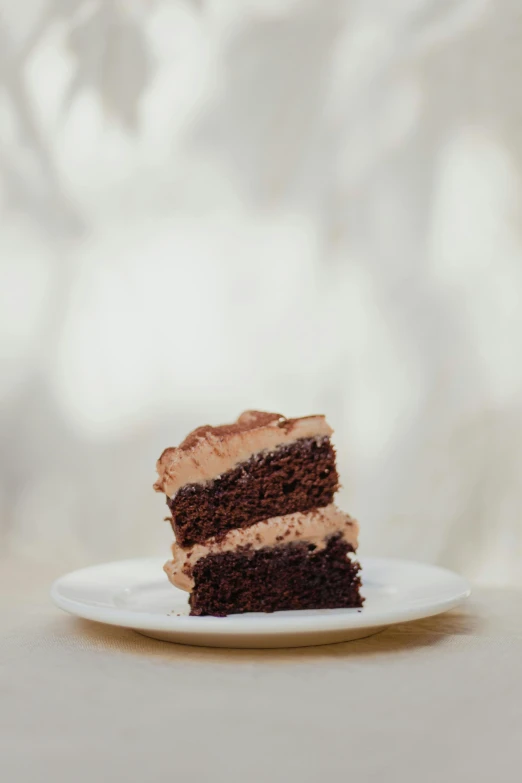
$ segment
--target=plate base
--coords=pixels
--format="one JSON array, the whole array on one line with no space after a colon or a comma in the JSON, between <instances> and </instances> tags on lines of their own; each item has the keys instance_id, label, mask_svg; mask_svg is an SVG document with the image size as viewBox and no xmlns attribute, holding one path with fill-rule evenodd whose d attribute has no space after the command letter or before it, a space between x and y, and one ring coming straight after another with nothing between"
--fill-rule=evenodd
<instances>
[{"instance_id":1,"label":"plate base","mask_svg":"<svg viewBox=\"0 0 522 783\"><path fill-rule=\"evenodd\" d=\"M220 637L215 635L211 637L205 634L192 633L184 633L182 637L174 631L158 631L134 629L139 633L145 636L163 641L195 646L229 648L258 649L268 649L314 646L359 640L377 634L385 630L386 626L374 628L346 629L336 631L324 632L319 636L314 633L289 634L243 635L224 635Z\"/></svg>"},{"instance_id":2,"label":"plate base","mask_svg":"<svg viewBox=\"0 0 522 783\"><path fill-rule=\"evenodd\" d=\"M150 637L165 641L198 646L253 649L310 646L337 643L364 638L394 624L425 618L450 610L462 602L470 594L469 584L459 576L436 566L400 560L362 557L361 561L365 602L362 609L339 609L284 611L269 613L251 613L218 617L189 616L188 595L170 584L162 572L162 559L148 558L109 563L80 570L65 576L55 582L51 592L54 602L62 609L89 620L130 628Z\"/></svg>"}]
</instances>

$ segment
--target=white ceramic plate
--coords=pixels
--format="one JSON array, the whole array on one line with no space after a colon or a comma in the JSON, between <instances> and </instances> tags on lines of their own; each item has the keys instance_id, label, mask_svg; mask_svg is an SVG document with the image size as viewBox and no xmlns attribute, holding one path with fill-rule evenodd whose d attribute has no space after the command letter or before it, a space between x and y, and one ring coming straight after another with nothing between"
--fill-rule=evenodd
<instances>
[{"instance_id":1,"label":"white ceramic plate","mask_svg":"<svg viewBox=\"0 0 522 783\"><path fill-rule=\"evenodd\" d=\"M429 617L452 609L470 595L470 587L464 579L450 571L430 565L393 559L361 558L364 585L362 592L366 599L363 610L345 609L286 611L269 614L252 613L221 618L207 617L190 617L186 593L174 588L167 580L162 570L163 560L146 558L115 562L83 569L62 577L53 584L51 595L54 602L61 608L77 616L102 623L131 628L146 635L167 641L204 646L265 648L315 645L364 638L392 624Z\"/></svg>"}]
</instances>

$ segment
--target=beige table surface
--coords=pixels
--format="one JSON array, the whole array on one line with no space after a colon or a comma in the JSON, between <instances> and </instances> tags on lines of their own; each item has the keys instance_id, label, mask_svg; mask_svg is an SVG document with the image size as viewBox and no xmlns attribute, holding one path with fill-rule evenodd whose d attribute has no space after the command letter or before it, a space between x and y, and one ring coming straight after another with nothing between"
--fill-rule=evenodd
<instances>
[{"instance_id":1,"label":"beige table surface","mask_svg":"<svg viewBox=\"0 0 522 783\"><path fill-rule=\"evenodd\" d=\"M435 619L398 626L366 640L321 647L266 651L215 650L156 642L129 631L77 620L52 607L47 596L51 573L2 565L0 579L0 781L4 783L32 781L181 781L191 782L368 781L434 782L449 781L522 781L522 592L478 589L462 608Z\"/></svg>"}]
</instances>

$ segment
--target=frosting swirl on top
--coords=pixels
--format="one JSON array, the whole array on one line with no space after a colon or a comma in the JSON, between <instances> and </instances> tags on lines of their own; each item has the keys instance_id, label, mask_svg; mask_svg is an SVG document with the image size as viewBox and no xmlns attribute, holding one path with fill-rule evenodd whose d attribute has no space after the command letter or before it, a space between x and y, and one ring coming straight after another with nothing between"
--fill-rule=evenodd
<instances>
[{"instance_id":1,"label":"frosting swirl on top","mask_svg":"<svg viewBox=\"0 0 522 783\"><path fill-rule=\"evenodd\" d=\"M249 459L255 453L266 450L271 450L303 438L323 437L331 435L333 431L322 415L317 415L291 419L286 418L280 414L257 411L244 411L235 423L214 427L208 424L192 431L179 446L167 448L161 455L157 463L158 480L154 483L154 489L171 497L184 485L190 483L203 483L211 480L234 468L238 464Z\"/></svg>"}]
</instances>

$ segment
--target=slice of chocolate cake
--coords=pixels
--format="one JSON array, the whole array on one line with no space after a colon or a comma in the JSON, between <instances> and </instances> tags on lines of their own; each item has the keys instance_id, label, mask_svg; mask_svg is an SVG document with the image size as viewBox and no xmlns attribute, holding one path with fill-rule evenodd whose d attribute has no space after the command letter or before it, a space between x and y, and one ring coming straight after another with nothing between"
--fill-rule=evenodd
<instances>
[{"instance_id":1,"label":"slice of chocolate cake","mask_svg":"<svg viewBox=\"0 0 522 783\"><path fill-rule=\"evenodd\" d=\"M357 547L358 523L332 503L339 483L335 462L335 452L330 441L331 429L322 415L288 420L279 414L247 411L233 424L219 427L203 426L191 433L179 447L166 449L157 462L158 480L153 488L166 494L176 540L173 546L173 559L166 564L165 571L173 584L190 592L191 613L197 615L223 615L253 611L268 612L285 609L352 607L361 606L359 566L352 556Z\"/></svg>"}]
</instances>

